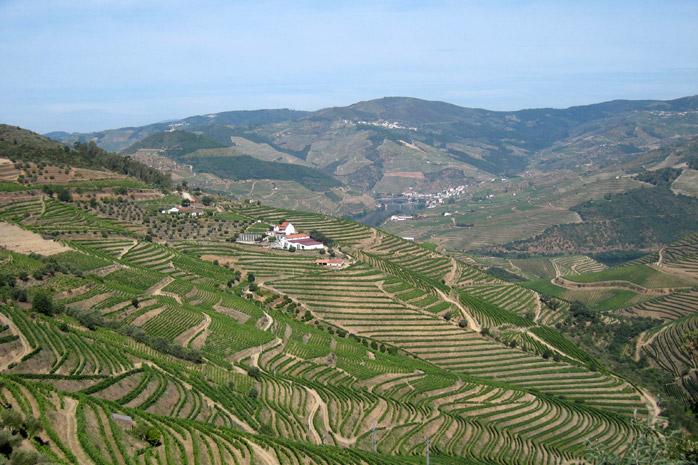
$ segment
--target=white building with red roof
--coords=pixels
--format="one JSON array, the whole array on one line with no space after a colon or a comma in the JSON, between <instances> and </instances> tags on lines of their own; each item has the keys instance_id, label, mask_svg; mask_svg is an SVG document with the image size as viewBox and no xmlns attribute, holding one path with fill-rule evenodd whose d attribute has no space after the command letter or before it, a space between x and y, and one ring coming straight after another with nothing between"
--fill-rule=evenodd
<instances>
[{"instance_id":1,"label":"white building with red roof","mask_svg":"<svg viewBox=\"0 0 698 465\"><path fill-rule=\"evenodd\" d=\"M284 221L278 225L274 226L273 233L278 236L295 234L298 232L293 225L289 221Z\"/></svg>"},{"instance_id":2,"label":"white building with red roof","mask_svg":"<svg viewBox=\"0 0 698 465\"><path fill-rule=\"evenodd\" d=\"M344 259L340 258L322 258L315 260L315 264L329 268L335 268L337 269L342 268L348 263Z\"/></svg>"}]
</instances>

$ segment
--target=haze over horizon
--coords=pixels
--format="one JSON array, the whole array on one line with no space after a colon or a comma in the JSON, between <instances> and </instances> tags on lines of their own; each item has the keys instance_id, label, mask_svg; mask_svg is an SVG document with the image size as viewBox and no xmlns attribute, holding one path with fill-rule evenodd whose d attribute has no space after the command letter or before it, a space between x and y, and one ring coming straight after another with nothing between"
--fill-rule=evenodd
<instances>
[{"instance_id":1,"label":"haze over horizon","mask_svg":"<svg viewBox=\"0 0 698 465\"><path fill-rule=\"evenodd\" d=\"M8 65L0 77L0 121L40 131L89 131L143 124L213 112L267 108L319 109L387 96L408 96L494 110L570 106L616 99L670 99L698 93L698 3L689 1L601 2L504 1L490 2L338 2L331 5L306 0L290 7L278 1L247 3L209 0L198 3L124 0L107 4L100 1L46 1L24 2L11 0L0 3L0 49Z\"/></svg>"}]
</instances>

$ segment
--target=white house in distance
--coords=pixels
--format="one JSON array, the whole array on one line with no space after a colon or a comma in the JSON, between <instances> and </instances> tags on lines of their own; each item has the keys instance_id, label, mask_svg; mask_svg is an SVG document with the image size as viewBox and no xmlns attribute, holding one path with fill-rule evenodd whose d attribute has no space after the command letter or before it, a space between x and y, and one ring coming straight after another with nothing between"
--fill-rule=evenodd
<instances>
[{"instance_id":1,"label":"white house in distance","mask_svg":"<svg viewBox=\"0 0 698 465\"><path fill-rule=\"evenodd\" d=\"M298 232L293 225L289 221L284 221L278 225L274 226L273 232L275 236L295 234Z\"/></svg>"},{"instance_id":2,"label":"white house in distance","mask_svg":"<svg viewBox=\"0 0 698 465\"><path fill-rule=\"evenodd\" d=\"M347 264L345 260L341 258L322 258L316 260L315 263L317 265L329 268L337 269L341 269Z\"/></svg>"},{"instance_id":3,"label":"white house in distance","mask_svg":"<svg viewBox=\"0 0 698 465\"><path fill-rule=\"evenodd\" d=\"M414 218L412 215L393 215L390 217L390 221L403 221L410 220Z\"/></svg>"}]
</instances>

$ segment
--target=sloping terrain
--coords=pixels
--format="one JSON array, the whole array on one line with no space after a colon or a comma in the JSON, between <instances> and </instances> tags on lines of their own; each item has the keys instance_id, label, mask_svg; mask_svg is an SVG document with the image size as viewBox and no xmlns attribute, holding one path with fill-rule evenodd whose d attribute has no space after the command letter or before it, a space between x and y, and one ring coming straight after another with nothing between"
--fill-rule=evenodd
<instances>
[{"instance_id":1,"label":"sloping terrain","mask_svg":"<svg viewBox=\"0 0 698 465\"><path fill-rule=\"evenodd\" d=\"M591 200L570 209L580 215L582 222L575 224L555 225L531 239L512 243L505 246L510 250L543 253L562 253L579 252L586 253L603 252L611 250L650 250L675 241L698 229L698 202L695 198L674 193L664 185L651 188L638 189L619 194L612 194L598 200Z\"/></svg>"},{"instance_id":2,"label":"sloping terrain","mask_svg":"<svg viewBox=\"0 0 698 465\"><path fill-rule=\"evenodd\" d=\"M202 197L186 193L188 208L177 193L140 200L125 183L125 195L95 187L82 189L82 197L51 198L32 185L25 201L0 201L0 219L73 248L48 258L0 250L3 265L0 346L0 393L4 407L20 413L23 424L40 421L40 432L29 434L24 443L56 463L118 464L409 464L425 453L425 438L429 439L433 463L563 464L583 461L589 441L613 451L621 450L640 433L633 417L657 419L652 397L563 336L554 325L570 318L568 303L541 299L538 293L493 277L468 264L380 230L344 219L213 197L204 204ZM284 220L328 244L328 252L272 249L267 243L245 244L233 240L241 233L263 231ZM328 269L316 261L328 255L343 259L343 269ZM180 212L166 213L175 204Z\"/></svg>"}]
</instances>

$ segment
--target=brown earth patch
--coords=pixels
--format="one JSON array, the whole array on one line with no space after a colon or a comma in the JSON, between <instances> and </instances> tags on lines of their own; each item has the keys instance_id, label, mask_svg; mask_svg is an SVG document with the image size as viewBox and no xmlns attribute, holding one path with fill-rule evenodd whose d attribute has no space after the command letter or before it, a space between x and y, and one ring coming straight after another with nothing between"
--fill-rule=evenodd
<instances>
[{"instance_id":1,"label":"brown earth patch","mask_svg":"<svg viewBox=\"0 0 698 465\"><path fill-rule=\"evenodd\" d=\"M3 222L0 222L0 246L12 251L24 254L35 253L48 256L72 250L72 249L62 244L52 240L48 240L33 232L21 228L15 225Z\"/></svg>"}]
</instances>

